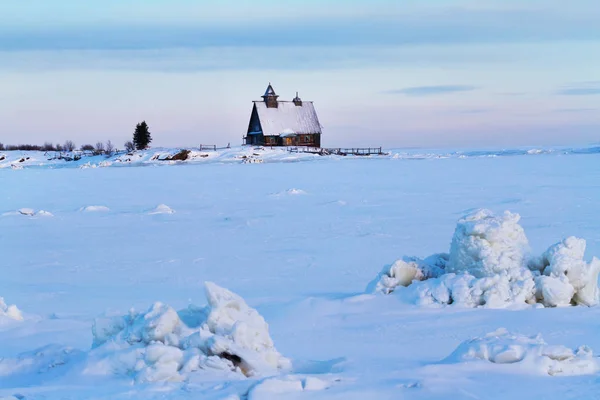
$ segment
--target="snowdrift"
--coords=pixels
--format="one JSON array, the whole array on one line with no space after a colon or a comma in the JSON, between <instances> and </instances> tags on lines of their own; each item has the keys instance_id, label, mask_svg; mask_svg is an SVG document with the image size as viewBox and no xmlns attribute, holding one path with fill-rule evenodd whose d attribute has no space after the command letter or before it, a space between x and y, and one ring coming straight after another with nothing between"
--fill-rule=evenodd
<instances>
[{"instance_id":1,"label":"snowdrift","mask_svg":"<svg viewBox=\"0 0 600 400\"><path fill-rule=\"evenodd\" d=\"M133 376L137 382L171 381L183 381L194 371L202 370L217 371L242 376L261 376L275 374L279 371L291 368L291 363L276 350L268 331L268 326L264 319L239 296L208 281L205 285L208 304L205 308L190 307L179 312L162 303L156 303L145 313L132 312L127 316L95 319L93 326L93 347L84 374L101 375L114 373Z\"/></svg>"},{"instance_id":2,"label":"snowdrift","mask_svg":"<svg viewBox=\"0 0 600 400\"><path fill-rule=\"evenodd\" d=\"M594 358L592 350L586 346L581 346L574 350L561 345L548 345L540 335L532 337L510 333L503 328L482 337L471 339L460 344L454 352L442 362L452 364L471 362L482 362L509 366L522 372L544 375L583 375L596 373L600 368L598 360Z\"/></svg>"},{"instance_id":3,"label":"snowdrift","mask_svg":"<svg viewBox=\"0 0 600 400\"><path fill-rule=\"evenodd\" d=\"M585 240L573 237L569 237L552 246L540 256L532 257L529 253L528 241L523 229L519 224L520 216L507 211L501 216L495 216L491 211L482 209L466 216L458 221L448 254L437 254L424 259L406 257L385 268L368 286L367 291L388 294L402 288L402 295L408 296L411 302L422 305L438 304L471 307L483 306L497 308L518 304L541 304L548 307L564 306L574 304L591 306L599 304L598 276L600 272L600 261L595 256L589 264L583 260L586 244Z\"/></svg>"},{"instance_id":4,"label":"snowdrift","mask_svg":"<svg viewBox=\"0 0 600 400\"><path fill-rule=\"evenodd\" d=\"M21 311L14 305L7 305L5 302L3 297L0 297L0 319L4 318L8 318L16 320L23 320L23 317Z\"/></svg>"},{"instance_id":5,"label":"snowdrift","mask_svg":"<svg viewBox=\"0 0 600 400\"><path fill-rule=\"evenodd\" d=\"M99 205L92 205L90 206L86 206L81 208L80 211L83 212L91 213L96 212L109 212L110 210L107 206Z\"/></svg>"},{"instance_id":6,"label":"snowdrift","mask_svg":"<svg viewBox=\"0 0 600 400\"><path fill-rule=\"evenodd\" d=\"M148 214L152 215L161 214L172 214L176 212L172 208L167 205L163 204L159 204L158 206L148 212Z\"/></svg>"}]
</instances>

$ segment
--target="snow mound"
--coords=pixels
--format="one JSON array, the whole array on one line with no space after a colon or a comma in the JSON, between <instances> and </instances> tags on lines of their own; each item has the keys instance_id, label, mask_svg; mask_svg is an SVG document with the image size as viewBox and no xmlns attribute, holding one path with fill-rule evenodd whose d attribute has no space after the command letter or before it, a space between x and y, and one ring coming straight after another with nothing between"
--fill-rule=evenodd
<instances>
[{"instance_id":1,"label":"snow mound","mask_svg":"<svg viewBox=\"0 0 600 400\"><path fill-rule=\"evenodd\" d=\"M574 350L561 345L548 345L540 335L530 337L518 334L513 334L504 329L500 329L484 336L465 341L448 357L443 362L453 364L471 362L487 362L495 364L507 364L526 372L544 375L584 375L596 373L600 368L598 360L594 358L592 350L586 346L582 346Z\"/></svg>"},{"instance_id":2,"label":"snow mound","mask_svg":"<svg viewBox=\"0 0 600 400\"><path fill-rule=\"evenodd\" d=\"M40 210L34 215L38 216L49 217L53 217L54 215L50 212L44 210Z\"/></svg>"},{"instance_id":3,"label":"snow mound","mask_svg":"<svg viewBox=\"0 0 600 400\"><path fill-rule=\"evenodd\" d=\"M23 215L29 216L33 216L35 213L35 211L33 209L29 208L22 208L18 210L19 213Z\"/></svg>"},{"instance_id":4,"label":"snow mound","mask_svg":"<svg viewBox=\"0 0 600 400\"><path fill-rule=\"evenodd\" d=\"M268 325L257 311L247 305L241 297L209 281L205 285L208 304L205 308L190 307L179 312L161 303L155 303L146 313L134 313L120 317L96 318L93 327L93 348L85 374L106 374L114 372L133 375L138 382L172 381L185 381L190 373L200 370L218 371L229 374L251 376L259 376L273 374L292 367L290 361L277 352L268 332Z\"/></svg>"},{"instance_id":5,"label":"snow mound","mask_svg":"<svg viewBox=\"0 0 600 400\"><path fill-rule=\"evenodd\" d=\"M7 305L4 300L4 298L0 297L0 318L5 317L12 319L21 321L23 318L21 311L14 305Z\"/></svg>"},{"instance_id":6,"label":"snow mound","mask_svg":"<svg viewBox=\"0 0 600 400\"><path fill-rule=\"evenodd\" d=\"M81 207L80 211L85 212L107 212L111 210L108 207L104 206L87 206L82 208Z\"/></svg>"},{"instance_id":7,"label":"snow mound","mask_svg":"<svg viewBox=\"0 0 600 400\"><path fill-rule=\"evenodd\" d=\"M367 292L380 292L386 294L393 292L397 286L408 286L415 280L419 281L440 276L444 273L448 258L448 254L435 254L423 260L415 257L405 257L384 268L380 273L368 286Z\"/></svg>"},{"instance_id":8,"label":"snow mound","mask_svg":"<svg viewBox=\"0 0 600 400\"><path fill-rule=\"evenodd\" d=\"M172 214L176 212L171 208L168 206L164 204L161 204L149 212L150 215L159 214Z\"/></svg>"},{"instance_id":9,"label":"snow mound","mask_svg":"<svg viewBox=\"0 0 600 400\"><path fill-rule=\"evenodd\" d=\"M292 188L284 191L273 193L270 196L277 198L283 197L286 196L290 196L305 195L308 193L303 190L294 188Z\"/></svg>"},{"instance_id":10,"label":"snow mound","mask_svg":"<svg viewBox=\"0 0 600 400\"><path fill-rule=\"evenodd\" d=\"M590 263L583 261L586 240L570 237L552 246L539 257L530 257L528 249L528 241L524 231L519 224L520 216L509 212L497 217L490 210L479 210L459 220L451 242L449 254L436 254L425 259L406 257L384 268L367 287L368 292L389 294L401 288L402 295L407 297L409 301L421 305L457 305L467 307L484 306L494 308L539 303L549 307L577 304L591 306L599 304L600 295L597 282L600 271L600 260L594 257Z\"/></svg>"},{"instance_id":11,"label":"snow mound","mask_svg":"<svg viewBox=\"0 0 600 400\"><path fill-rule=\"evenodd\" d=\"M307 193L304 190L293 188L289 189L285 192L289 195L303 195Z\"/></svg>"}]
</instances>

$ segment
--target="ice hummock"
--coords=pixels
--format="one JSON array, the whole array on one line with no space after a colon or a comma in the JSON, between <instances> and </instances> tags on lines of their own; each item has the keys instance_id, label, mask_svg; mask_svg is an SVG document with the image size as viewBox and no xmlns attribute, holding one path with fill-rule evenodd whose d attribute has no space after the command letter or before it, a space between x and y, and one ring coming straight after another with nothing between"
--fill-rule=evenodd
<instances>
[{"instance_id":1,"label":"ice hummock","mask_svg":"<svg viewBox=\"0 0 600 400\"><path fill-rule=\"evenodd\" d=\"M458 305L468 307L483 306L497 308L511 305L540 303L548 307L564 306L574 304L591 306L599 304L598 276L600 272L600 260L594 257L591 262L584 262L585 240L573 237L569 237L553 245L539 257L532 257L529 252L528 240L523 229L519 224L520 216L507 211L500 217L487 210L478 210L460 219L455 230L448 254L437 254L424 259L406 257L383 269L377 277L368 286L367 291L388 294L402 287L406 287L403 293L412 302L422 305Z\"/></svg>"},{"instance_id":2,"label":"ice hummock","mask_svg":"<svg viewBox=\"0 0 600 400\"><path fill-rule=\"evenodd\" d=\"M183 381L190 373L200 370L209 370L245 376L260 376L273 374L291 368L291 363L276 350L268 331L268 325L256 310L248 306L241 297L211 282L206 282L205 286L208 305L202 308L192 306L179 312L162 303L156 303L145 313L132 312L122 317L96 318L93 327L93 347L86 370L87 374L104 374L113 371L124 374L132 374L137 382L170 381Z\"/></svg>"}]
</instances>

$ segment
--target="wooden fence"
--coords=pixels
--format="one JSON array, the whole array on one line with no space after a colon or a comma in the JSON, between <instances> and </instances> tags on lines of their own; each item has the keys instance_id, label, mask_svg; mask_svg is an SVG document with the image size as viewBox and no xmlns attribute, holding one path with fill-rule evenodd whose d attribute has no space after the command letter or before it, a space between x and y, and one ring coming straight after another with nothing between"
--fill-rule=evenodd
<instances>
[{"instance_id":1,"label":"wooden fence","mask_svg":"<svg viewBox=\"0 0 600 400\"><path fill-rule=\"evenodd\" d=\"M349 155L365 156L374 155L383 155L387 154L382 151L382 147L372 148L326 148L304 147L289 147L288 150L289 152L298 153L308 153L324 155L340 155L344 156Z\"/></svg>"},{"instance_id":2,"label":"wooden fence","mask_svg":"<svg viewBox=\"0 0 600 400\"><path fill-rule=\"evenodd\" d=\"M224 147L218 147L215 145L206 145L200 144L199 146L199 150L202 151L204 150L207 151L209 150L214 151L225 149L230 149L231 147L229 142L228 145Z\"/></svg>"}]
</instances>

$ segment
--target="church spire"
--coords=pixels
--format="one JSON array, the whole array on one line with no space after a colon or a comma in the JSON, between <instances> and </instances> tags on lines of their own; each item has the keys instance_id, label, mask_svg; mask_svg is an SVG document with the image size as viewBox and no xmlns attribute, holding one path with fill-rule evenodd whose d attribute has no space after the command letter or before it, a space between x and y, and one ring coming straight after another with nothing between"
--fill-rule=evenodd
<instances>
[{"instance_id":1,"label":"church spire","mask_svg":"<svg viewBox=\"0 0 600 400\"><path fill-rule=\"evenodd\" d=\"M279 97L275 92L270 82L266 90L264 95L262 97L265 102L267 106L267 108L276 108L278 107L277 98Z\"/></svg>"}]
</instances>

